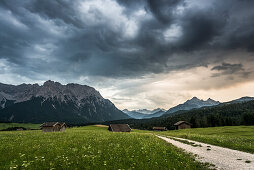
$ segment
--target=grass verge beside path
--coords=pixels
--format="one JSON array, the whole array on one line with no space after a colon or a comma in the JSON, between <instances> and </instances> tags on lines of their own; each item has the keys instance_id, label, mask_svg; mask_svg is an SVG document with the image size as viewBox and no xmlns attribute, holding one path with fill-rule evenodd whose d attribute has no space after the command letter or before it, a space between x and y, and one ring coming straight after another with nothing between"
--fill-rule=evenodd
<instances>
[{"instance_id":1,"label":"grass verge beside path","mask_svg":"<svg viewBox=\"0 0 254 170\"><path fill-rule=\"evenodd\" d=\"M254 153L254 126L228 126L226 127L220 127L202 128L198 128L179 130L174 130L162 132L154 132L157 134L167 136L171 136L183 138L201 142L215 145L233 149L246 152L253 153Z\"/></svg>"}]
</instances>

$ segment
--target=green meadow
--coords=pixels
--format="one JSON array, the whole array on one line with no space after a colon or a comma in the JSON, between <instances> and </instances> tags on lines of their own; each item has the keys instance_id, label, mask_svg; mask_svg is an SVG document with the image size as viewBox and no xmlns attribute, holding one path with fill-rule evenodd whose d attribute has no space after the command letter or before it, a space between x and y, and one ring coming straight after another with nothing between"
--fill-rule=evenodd
<instances>
[{"instance_id":1,"label":"green meadow","mask_svg":"<svg viewBox=\"0 0 254 170\"><path fill-rule=\"evenodd\" d=\"M138 132L134 131L130 133L109 132L106 127L86 126L87 127L69 128L64 132L51 132L45 133L39 130L15 131L0 131L0 169L85 169L167 169L207 169L207 165L194 161L194 157L164 141L159 139L151 133Z\"/></svg>"},{"instance_id":2,"label":"green meadow","mask_svg":"<svg viewBox=\"0 0 254 170\"><path fill-rule=\"evenodd\" d=\"M25 123L0 123L0 130L6 129L12 127L23 127L27 129L38 129L40 128L40 124Z\"/></svg>"},{"instance_id":3,"label":"green meadow","mask_svg":"<svg viewBox=\"0 0 254 170\"><path fill-rule=\"evenodd\" d=\"M163 135L168 136L172 136L184 138L193 140L206 143L224 147L251 153L254 153L254 126L227 126L226 127L222 127L200 128L195 128L191 129L177 130L163 132L159 132L157 133Z\"/></svg>"},{"instance_id":4,"label":"green meadow","mask_svg":"<svg viewBox=\"0 0 254 170\"><path fill-rule=\"evenodd\" d=\"M188 154L166 142L156 137L155 134L167 136L172 136L190 139L206 143L230 148L247 152L254 153L254 126L238 126L224 127L202 128L169 131L163 132L158 132L139 130L134 130L130 133L117 133L109 132L106 127L91 126L81 127L69 128L64 132L51 132L45 133L40 130L12 131L0 131L0 169L208 169L208 165L202 164L195 161L193 155ZM40 125L36 124L0 124L1 128L20 126L34 129Z\"/></svg>"}]
</instances>

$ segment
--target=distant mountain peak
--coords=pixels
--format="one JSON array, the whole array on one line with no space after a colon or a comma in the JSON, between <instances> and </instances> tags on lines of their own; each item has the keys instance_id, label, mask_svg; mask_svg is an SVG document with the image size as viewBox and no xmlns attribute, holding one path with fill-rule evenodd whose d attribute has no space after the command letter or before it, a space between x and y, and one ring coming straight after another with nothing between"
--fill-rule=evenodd
<instances>
[{"instance_id":1,"label":"distant mountain peak","mask_svg":"<svg viewBox=\"0 0 254 170\"><path fill-rule=\"evenodd\" d=\"M192 103L195 102L193 103L198 102L202 102L203 100L196 97L194 97L190 99L185 102L186 103Z\"/></svg>"},{"instance_id":2,"label":"distant mountain peak","mask_svg":"<svg viewBox=\"0 0 254 170\"><path fill-rule=\"evenodd\" d=\"M190 100L201 100L195 96Z\"/></svg>"},{"instance_id":3,"label":"distant mountain peak","mask_svg":"<svg viewBox=\"0 0 254 170\"><path fill-rule=\"evenodd\" d=\"M186 101L187 103L188 101L195 102L213 102L217 103L219 102L214 100L210 98L206 99L208 100L199 99L198 97L194 97Z\"/></svg>"},{"instance_id":4,"label":"distant mountain peak","mask_svg":"<svg viewBox=\"0 0 254 170\"><path fill-rule=\"evenodd\" d=\"M165 109L158 108L151 110L145 109L131 110L137 112L144 114L151 114L155 113L159 111L165 111Z\"/></svg>"},{"instance_id":5,"label":"distant mountain peak","mask_svg":"<svg viewBox=\"0 0 254 170\"><path fill-rule=\"evenodd\" d=\"M150 110L146 109L130 110L127 109L121 110L125 113L131 117L137 119L145 119L149 118L158 117L162 116L166 111L165 109L157 108L158 109Z\"/></svg>"},{"instance_id":6,"label":"distant mountain peak","mask_svg":"<svg viewBox=\"0 0 254 170\"><path fill-rule=\"evenodd\" d=\"M220 104L221 103L210 98L205 101L196 97L194 97L181 104L180 104L168 110L166 113L172 113L182 110L190 110L195 108L199 108L207 106L212 106Z\"/></svg>"}]
</instances>

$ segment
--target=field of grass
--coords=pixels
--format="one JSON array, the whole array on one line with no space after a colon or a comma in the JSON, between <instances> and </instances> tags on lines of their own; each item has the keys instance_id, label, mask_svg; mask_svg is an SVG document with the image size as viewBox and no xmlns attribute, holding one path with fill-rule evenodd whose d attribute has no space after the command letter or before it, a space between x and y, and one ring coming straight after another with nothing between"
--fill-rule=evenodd
<instances>
[{"instance_id":1,"label":"field of grass","mask_svg":"<svg viewBox=\"0 0 254 170\"><path fill-rule=\"evenodd\" d=\"M127 133L115 133L107 131L107 128L103 127L88 126L86 127L72 128L68 129L64 132L54 132L44 133L39 130L31 131L4 131L0 132L0 169L84 169L207 169L207 166L206 166L194 161L194 157L185 153L168 143L159 139L152 134L148 133L135 132Z\"/></svg>"},{"instance_id":2,"label":"field of grass","mask_svg":"<svg viewBox=\"0 0 254 170\"><path fill-rule=\"evenodd\" d=\"M163 132L156 132L156 133L165 135L166 136L172 136L184 138L193 140L206 143L224 147L251 153L254 153L254 126L227 126L225 127L220 127L202 128L198 128L179 130L174 130Z\"/></svg>"},{"instance_id":3,"label":"field of grass","mask_svg":"<svg viewBox=\"0 0 254 170\"><path fill-rule=\"evenodd\" d=\"M36 124L26 123L0 123L0 130L5 129L12 127L21 127L33 129L39 129L40 128L40 124Z\"/></svg>"}]
</instances>

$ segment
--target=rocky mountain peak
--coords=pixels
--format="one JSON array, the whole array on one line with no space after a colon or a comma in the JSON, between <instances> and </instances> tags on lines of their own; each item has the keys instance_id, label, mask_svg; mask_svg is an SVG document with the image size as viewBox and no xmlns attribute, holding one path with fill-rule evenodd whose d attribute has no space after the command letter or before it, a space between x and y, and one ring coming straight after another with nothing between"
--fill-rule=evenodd
<instances>
[{"instance_id":1,"label":"rocky mountain peak","mask_svg":"<svg viewBox=\"0 0 254 170\"><path fill-rule=\"evenodd\" d=\"M207 106L212 106L220 104L220 102L216 101L213 100L209 98L209 99L205 101L200 99L196 97L191 98L193 99L188 100L182 104L180 104L174 107L170 108L167 112L168 113L172 113L176 112L180 110L190 110L195 108L199 108Z\"/></svg>"},{"instance_id":2,"label":"rocky mountain peak","mask_svg":"<svg viewBox=\"0 0 254 170\"><path fill-rule=\"evenodd\" d=\"M217 104L221 103L210 98L206 99L208 100L203 100L196 97L194 97L191 99L186 101L186 103L193 103L208 104L212 104L210 105Z\"/></svg>"},{"instance_id":3,"label":"rocky mountain peak","mask_svg":"<svg viewBox=\"0 0 254 170\"><path fill-rule=\"evenodd\" d=\"M206 102L210 104L213 104L216 105L221 103L218 101L216 101L210 98L208 98Z\"/></svg>"},{"instance_id":4,"label":"rocky mountain peak","mask_svg":"<svg viewBox=\"0 0 254 170\"><path fill-rule=\"evenodd\" d=\"M186 103L194 103L200 102L204 101L196 97L194 97L190 99L185 102Z\"/></svg>"},{"instance_id":5,"label":"rocky mountain peak","mask_svg":"<svg viewBox=\"0 0 254 170\"><path fill-rule=\"evenodd\" d=\"M49 80L45 82L44 82L43 86L60 86L62 85L58 82L56 82Z\"/></svg>"},{"instance_id":6,"label":"rocky mountain peak","mask_svg":"<svg viewBox=\"0 0 254 170\"><path fill-rule=\"evenodd\" d=\"M15 86L16 85L11 85L1 84L0 88L0 92L7 94L11 96L12 100L15 100L16 104L18 102L28 101L31 97L42 97L46 99L51 98L56 98L61 101L70 100L79 102L79 104L82 99L85 99L90 96L96 97L98 100L103 99L99 92L94 89L94 88L84 85L75 84L71 83L72 84L62 85L61 83L48 80L42 85L41 86L37 84L23 84Z\"/></svg>"}]
</instances>

